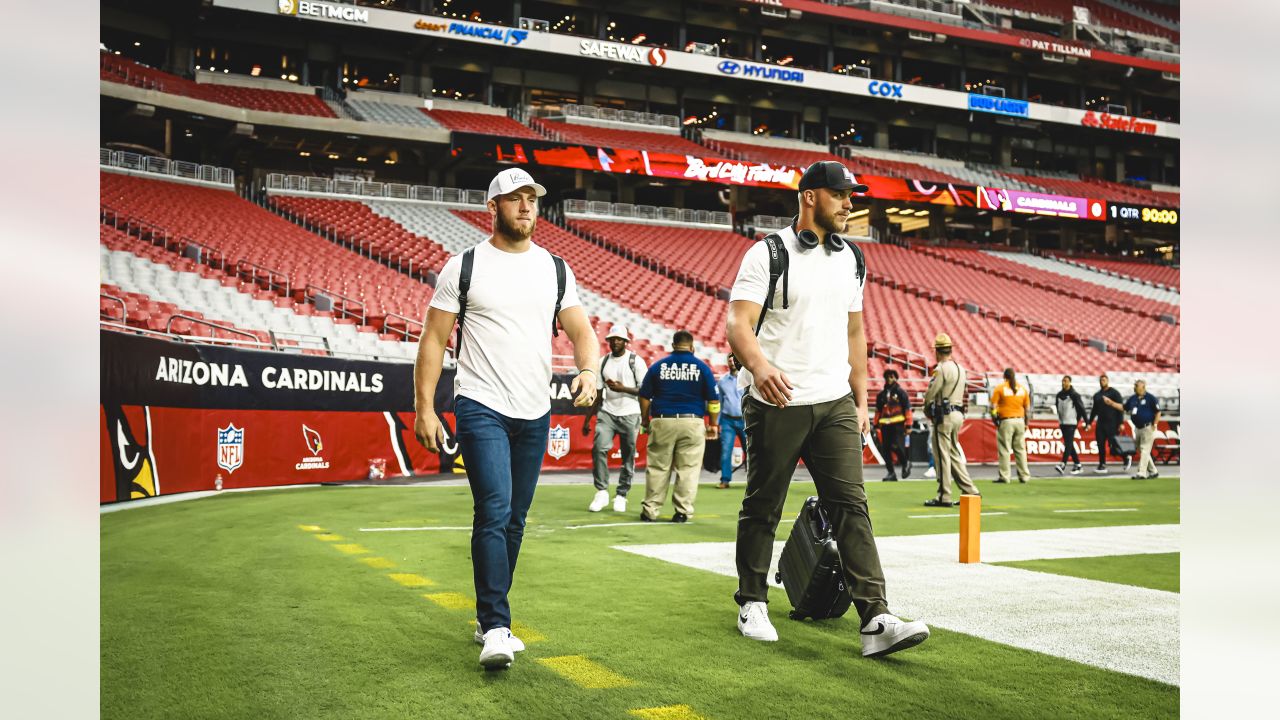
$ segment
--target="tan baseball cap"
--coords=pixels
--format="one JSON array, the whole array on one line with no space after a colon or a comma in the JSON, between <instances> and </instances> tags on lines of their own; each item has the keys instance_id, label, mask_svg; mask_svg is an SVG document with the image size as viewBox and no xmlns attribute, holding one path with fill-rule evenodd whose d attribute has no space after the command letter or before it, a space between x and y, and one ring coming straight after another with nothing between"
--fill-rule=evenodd
<instances>
[{"instance_id":1,"label":"tan baseball cap","mask_svg":"<svg viewBox=\"0 0 1280 720\"><path fill-rule=\"evenodd\" d=\"M935 338L934 345L935 348L950 348L953 344L951 339L947 333L938 333Z\"/></svg>"}]
</instances>

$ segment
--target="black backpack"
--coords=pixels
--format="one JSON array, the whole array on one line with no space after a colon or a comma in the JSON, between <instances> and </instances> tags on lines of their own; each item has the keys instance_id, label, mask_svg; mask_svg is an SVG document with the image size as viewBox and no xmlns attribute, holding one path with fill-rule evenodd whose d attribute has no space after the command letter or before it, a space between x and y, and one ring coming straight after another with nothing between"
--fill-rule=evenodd
<instances>
[{"instance_id":1,"label":"black backpack","mask_svg":"<svg viewBox=\"0 0 1280 720\"><path fill-rule=\"evenodd\" d=\"M638 386L641 380L638 376L637 365L637 357L635 353L628 351L628 361L631 373ZM605 364L609 361L610 354L606 354L601 361L599 377L603 379Z\"/></svg>"},{"instance_id":2,"label":"black backpack","mask_svg":"<svg viewBox=\"0 0 1280 720\"><path fill-rule=\"evenodd\" d=\"M769 278L768 289L763 307L755 328L755 335L759 334L768 310L773 307L773 298L779 278L783 281L783 309L789 308L789 253L781 237L776 233L771 233L761 240L767 245L769 253ZM855 256L857 269L856 275L859 286L865 283L865 260L862 250L854 243L845 238L845 244Z\"/></svg>"},{"instance_id":3,"label":"black backpack","mask_svg":"<svg viewBox=\"0 0 1280 720\"><path fill-rule=\"evenodd\" d=\"M463 254L459 282L459 311L457 317L457 337L455 345L455 357L460 357L463 339L462 328L466 312L468 291L470 286L474 263L474 247L466 250ZM566 287L567 279L566 265L563 259L555 254L551 254L555 267L557 279L557 298L551 324L552 336L559 336L557 321Z\"/></svg>"}]
</instances>

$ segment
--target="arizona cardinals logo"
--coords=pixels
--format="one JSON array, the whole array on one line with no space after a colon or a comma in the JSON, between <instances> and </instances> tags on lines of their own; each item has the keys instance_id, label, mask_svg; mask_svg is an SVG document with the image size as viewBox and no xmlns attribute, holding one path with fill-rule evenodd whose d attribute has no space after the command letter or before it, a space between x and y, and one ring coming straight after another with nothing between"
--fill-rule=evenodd
<instances>
[{"instance_id":1,"label":"arizona cardinals logo","mask_svg":"<svg viewBox=\"0 0 1280 720\"><path fill-rule=\"evenodd\" d=\"M121 405L111 405L104 408L107 434L110 439L110 449L112 455L116 490L115 500L137 499L158 496L160 487L154 461L150 451L150 438L151 432L149 408L134 409L134 417L140 409L145 442L140 442L135 435L128 416Z\"/></svg>"},{"instance_id":2,"label":"arizona cardinals logo","mask_svg":"<svg viewBox=\"0 0 1280 720\"><path fill-rule=\"evenodd\" d=\"M304 439L308 448L313 456L318 456L323 449L323 443L321 435L317 431L310 428L304 424L302 428Z\"/></svg>"}]
</instances>

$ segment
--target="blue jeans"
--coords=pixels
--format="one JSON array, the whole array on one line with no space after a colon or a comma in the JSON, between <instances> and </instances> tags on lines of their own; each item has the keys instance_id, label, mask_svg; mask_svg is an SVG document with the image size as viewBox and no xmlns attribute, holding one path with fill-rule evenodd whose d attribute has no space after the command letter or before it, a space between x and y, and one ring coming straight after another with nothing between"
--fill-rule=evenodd
<instances>
[{"instance_id":1,"label":"blue jeans","mask_svg":"<svg viewBox=\"0 0 1280 720\"><path fill-rule=\"evenodd\" d=\"M473 497L474 513L471 546L478 624L482 632L512 625L508 597L523 536L526 516L532 501L548 439L550 413L532 421L510 418L466 397L459 396L455 403L458 440Z\"/></svg>"},{"instance_id":2,"label":"blue jeans","mask_svg":"<svg viewBox=\"0 0 1280 720\"><path fill-rule=\"evenodd\" d=\"M721 455L720 459L721 471L721 481L725 483L730 482L733 472L732 460L735 437L739 438L745 454L746 440L743 418L731 418L721 415L719 418Z\"/></svg>"}]
</instances>

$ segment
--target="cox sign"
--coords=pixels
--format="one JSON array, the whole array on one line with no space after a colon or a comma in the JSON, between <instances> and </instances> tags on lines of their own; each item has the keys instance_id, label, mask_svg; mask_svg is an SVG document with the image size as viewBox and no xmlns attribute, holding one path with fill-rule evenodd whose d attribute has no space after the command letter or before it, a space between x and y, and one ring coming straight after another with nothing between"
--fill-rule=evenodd
<instances>
[{"instance_id":1,"label":"cox sign","mask_svg":"<svg viewBox=\"0 0 1280 720\"><path fill-rule=\"evenodd\" d=\"M873 81L868 85L868 90L871 95L889 98L903 98L903 86L900 84L878 81Z\"/></svg>"}]
</instances>

